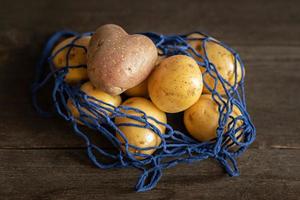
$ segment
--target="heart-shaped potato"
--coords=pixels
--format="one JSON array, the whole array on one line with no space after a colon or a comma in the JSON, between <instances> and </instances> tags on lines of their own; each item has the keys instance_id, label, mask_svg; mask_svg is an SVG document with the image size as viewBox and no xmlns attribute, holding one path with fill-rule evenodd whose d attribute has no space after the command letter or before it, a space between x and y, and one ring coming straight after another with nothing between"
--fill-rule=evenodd
<instances>
[{"instance_id":1,"label":"heart-shaped potato","mask_svg":"<svg viewBox=\"0 0 300 200\"><path fill-rule=\"evenodd\" d=\"M92 36L88 50L88 75L90 80L94 86L112 95L117 95L122 93L122 92L139 84L146 79L154 67L158 55L156 47L152 40L143 35L137 34L129 35L119 26L111 24L107 24L98 28L93 36Z\"/></svg>"}]
</instances>

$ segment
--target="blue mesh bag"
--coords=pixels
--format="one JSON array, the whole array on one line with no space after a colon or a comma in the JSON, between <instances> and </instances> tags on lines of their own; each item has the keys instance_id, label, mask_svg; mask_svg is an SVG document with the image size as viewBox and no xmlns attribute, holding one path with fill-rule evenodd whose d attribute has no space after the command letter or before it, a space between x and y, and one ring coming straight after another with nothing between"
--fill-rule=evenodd
<instances>
[{"instance_id":1,"label":"blue mesh bag","mask_svg":"<svg viewBox=\"0 0 300 200\"><path fill-rule=\"evenodd\" d=\"M86 94L80 90L80 85L70 84L65 81L65 76L71 68L82 68L86 65L70 66L68 62L71 48L81 48L87 51L86 47L75 44L76 40L86 36L92 36L92 32L80 34L72 31L61 31L52 35L46 44L36 68L36 76L32 88L32 101L37 112L43 116L48 116L52 113L44 111L38 103L37 96L39 91L45 87L46 83L50 81L52 86L52 103L56 114L71 124L75 133L83 139L86 145L87 155L96 167L104 169L120 167L133 167L140 170L141 174L136 185L136 191L145 191L150 190L156 186L162 175L163 169L169 168L181 163L189 163L211 158L217 161L230 176L239 176L236 159L244 152L255 139L256 131L247 111L244 87L244 66L238 54L227 45L201 32L197 32L181 35L165 35L148 32L143 34L151 39L159 50L161 55L168 57L174 55L185 55L196 58L198 65L204 68L203 77L210 76L216 81L213 88L204 80L204 85L210 92L214 101L218 104L219 118L218 122L219 126L216 130L216 138L206 142L198 142L185 131L175 130L171 124L162 123L138 109L121 105L116 107ZM217 67L208 58L206 48L206 42L213 42L222 46L233 54L235 62L235 80L233 85L226 81L220 74ZM153 147L142 148L129 144L125 136L119 128L122 126L134 126L152 130L161 140L161 145ZM57 43L68 37L74 37L72 42L63 47L58 51L68 48L66 56L66 66L58 69L54 67L53 60L56 55L51 53ZM117 124L113 121L117 117L126 117L134 120L140 123L129 123ZM79 118L74 118L66 103L69 99L79 112ZM189 44L193 41L201 41L203 53L201 54ZM103 137L110 146L104 147L94 142L93 137ZM237 61L241 64L242 81L237 82ZM142 151L129 151L129 149L143 150L156 149L152 155L137 153ZM237 106L242 114L233 118L231 114L233 106ZM148 121L152 120L166 128L164 134L155 126ZM216 89L216 84L221 84L226 94L220 95ZM117 133L126 141L122 144L117 138ZM202 37L189 37L198 33ZM137 115L128 114L129 109ZM239 122L241 126L234 126ZM93 135L89 134L90 130Z\"/></svg>"}]
</instances>

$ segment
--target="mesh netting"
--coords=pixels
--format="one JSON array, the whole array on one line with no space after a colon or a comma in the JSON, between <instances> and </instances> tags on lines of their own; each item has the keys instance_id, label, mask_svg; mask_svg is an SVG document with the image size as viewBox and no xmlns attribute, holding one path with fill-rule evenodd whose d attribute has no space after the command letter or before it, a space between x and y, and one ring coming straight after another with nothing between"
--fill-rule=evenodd
<instances>
[{"instance_id":1,"label":"mesh netting","mask_svg":"<svg viewBox=\"0 0 300 200\"><path fill-rule=\"evenodd\" d=\"M93 33L80 34L68 31L62 31L54 34L48 41L36 69L36 78L32 88L33 105L40 114L47 116L51 114L42 110L37 101L37 92L44 87L47 82L52 79L54 83L52 93L52 99L56 112L65 120L71 123L75 133L85 141L89 158L98 168L133 167L142 171L136 186L137 191L146 191L155 187L162 175L162 170L176 165L180 163L187 163L212 158L219 162L230 176L239 176L236 159L255 140L255 128L246 109L244 86L244 67L237 53L226 45L200 32L194 32L202 37L188 37L192 34L180 35L162 35L154 33L141 33L152 39L160 51L161 55L168 56L181 54L200 58L196 60L200 66L204 67L203 77L210 76L216 81L213 87L204 81L204 86L211 92L213 100L218 104L219 118L215 139L205 142L200 142L192 138L187 132L183 132L173 129L171 124L164 124L147 115L141 110L126 106L115 107L100 100L87 95L80 90L80 85L69 84L64 79L70 68L78 68L87 66L69 66L68 61L71 48L81 48L87 51L86 47L74 44L79 38L92 35ZM217 68L208 58L206 51L206 42L212 42L220 44L233 54L235 62L235 80L233 85L226 81L218 72ZM161 138L160 146L141 148L130 144L120 129L121 126L134 126L152 130ZM66 57L67 62L65 67L58 69L53 65L53 59L59 51L69 47ZM95 134L110 142L110 147L104 147L96 144L88 133L85 126ZM73 41L52 55L51 53L56 43L68 37L74 37ZM202 55L187 42L192 40L197 40L201 41L203 51ZM114 119L118 117L125 117L135 120L140 123L129 123L115 124ZM69 98L80 113L78 119L73 116L67 105ZM237 61L241 64L242 81L237 82ZM161 133L159 129L150 122L153 121L166 127L165 134ZM233 106L237 106L241 112L241 115L235 116L231 115ZM217 84L222 84L225 94L221 95L216 91ZM151 149L157 150L152 155L142 154L143 150ZM126 142L122 143L117 138L118 133ZM127 110L132 110L128 115ZM78 121L86 126L80 125Z\"/></svg>"}]
</instances>

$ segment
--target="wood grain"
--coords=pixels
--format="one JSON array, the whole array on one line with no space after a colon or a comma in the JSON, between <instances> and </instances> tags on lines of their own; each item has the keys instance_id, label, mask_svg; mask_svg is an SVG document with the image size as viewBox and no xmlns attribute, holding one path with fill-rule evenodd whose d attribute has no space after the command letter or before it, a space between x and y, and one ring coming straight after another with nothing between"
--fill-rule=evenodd
<instances>
[{"instance_id":1,"label":"wood grain","mask_svg":"<svg viewBox=\"0 0 300 200\"><path fill-rule=\"evenodd\" d=\"M30 0L25 2L20 0L13 3L8 0L4 0L2 4L1 36L9 38L14 45L29 44L31 40L39 41L47 34L59 29L68 28L80 31L95 30L97 26L107 23L116 23L126 28L129 32L154 31L165 33L174 33L185 32L193 30L201 30L221 38L225 41L236 44L293 45L299 45L300 26L296 26L300 19L299 10L299 0L294 0L285 1L279 0L272 1L266 0L256 0L244 2L237 0L225 1L221 0L217 0L212 3L210 0L190 0L188 3L184 0L176 0L154 1L151 3L145 0L120 1L116 0L102 0L101 2L94 0L88 2L82 1L55 1L44 0L38 1Z\"/></svg>"},{"instance_id":2,"label":"wood grain","mask_svg":"<svg viewBox=\"0 0 300 200\"><path fill-rule=\"evenodd\" d=\"M143 0L103 0L77 1L39 0L17 1L2 0L0 10L0 164L0 200L25 199L35 200L46 199L73 199L236 199L300 199L300 162L299 158L300 144L300 95L299 91L300 79L300 1L296 0L285 1L281 0L258 0L248 1L232 0L228 1L192 0L188 1L182 0L149 1ZM84 144L73 132L70 126L59 118L44 119L39 117L31 107L30 98L30 86L33 79L34 66L39 56L46 39L55 31L67 28L81 32L95 30L100 24L115 23L122 26L131 33L149 31L165 33L184 33L196 30L204 31L228 44L238 51L246 65L246 89L248 108L257 130L257 140L239 160L241 177L229 178L214 161L206 161L189 165L182 165L166 170L162 179L154 190L144 193L135 193L133 188L139 173L132 169L120 169L104 170L96 169L87 158L84 149ZM43 100L46 106L48 99L44 95Z\"/></svg>"},{"instance_id":3,"label":"wood grain","mask_svg":"<svg viewBox=\"0 0 300 200\"><path fill-rule=\"evenodd\" d=\"M241 175L240 177L228 177L215 162L211 160L189 164L182 164L170 169L164 171L164 175L157 188L152 191L144 193L136 193L132 191L139 174L135 169L119 169L103 170L93 167L86 157L84 151L71 149L69 150L0 150L0 174L2 178L0 181L0 196L7 200L12 199L86 199L92 198L103 199L200 199L204 198L213 199L261 199L293 199L299 194L300 180L300 173L299 168L300 159L298 155L298 150L259 150L251 149L244 156L239 159Z\"/></svg>"}]
</instances>

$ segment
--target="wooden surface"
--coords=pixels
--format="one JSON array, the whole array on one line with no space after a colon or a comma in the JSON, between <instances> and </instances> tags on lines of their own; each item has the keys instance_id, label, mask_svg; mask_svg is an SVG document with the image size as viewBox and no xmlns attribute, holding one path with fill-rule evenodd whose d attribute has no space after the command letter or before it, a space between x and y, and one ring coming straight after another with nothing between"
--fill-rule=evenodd
<instances>
[{"instance_id":1,"label":"wooden surface","mask_svg":"<svg viewBox=\"0 0 300 200\"><path fill-rule=\"evenodd\" d=\"M237 199L300 199L300 93L300 0L281 1L229 1L219 0L213 2L209 0L191 1L170 0L166 1L114 1L110 0L74 1L45 0L37 1L1 1L0 12L0 148L0 199L28 199L32 200L45 199L81 199ZM198 30L206 32L227 43L238 50L246 65L246 91L249 111L257 128L257 140L245 154L239 159L240 177L229 178L214 161L199 162L192 165L182 165L166 170L160 182L154 190L143 193L135 193L133 189L139 174L135 169L122 169L102 170L95 168L87 158L82 141L74 135L71 128L61 119L44 119L39 117L30 106L30 86L33 76L34 65L48 36L55 31L65 28L81 31L91 31L106 23L116 23L124 27L130 32L152 31L166 33L182 33Z\"/></svg>"}]
</instances>

